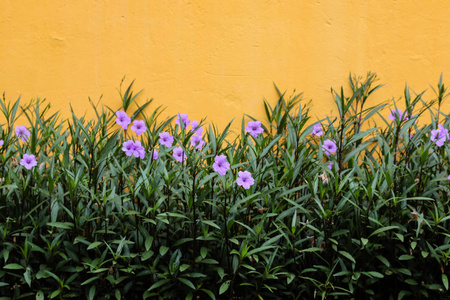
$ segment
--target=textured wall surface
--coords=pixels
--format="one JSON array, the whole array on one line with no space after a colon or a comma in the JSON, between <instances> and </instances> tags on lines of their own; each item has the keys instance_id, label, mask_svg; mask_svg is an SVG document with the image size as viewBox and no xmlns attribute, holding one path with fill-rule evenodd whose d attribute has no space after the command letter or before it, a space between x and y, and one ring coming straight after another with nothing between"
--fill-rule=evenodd
<instances>
[{"instance_id":1,"label":"textured wall surface","mask_svg":"<svg viewBox=\"0 0 450 300\"><path fill-rule=\"evenodd\" d=\"M276 100L273 82L290 94L294 88L308 99L313 99L313 113L319 117L335 112L329 87L347 86L349 72L364 76L367 71L375 71L385 85L371 101L383 101L393 97L400 98L406 81L417 93L436 85L442 71L446 82L450 83L450 1L397 0L355 1L315 0L265 1L261 0L207 1L180 0L176 1L26 1L4 0L0 3L0 92L5 91L8 99L15 99L21 94L24 100L39 97L48 99L68 117L70 102L78 114L84 113L89 103L88 98L97 99L103 94L103 103L116 109L120 102L117 90L124 75L128 84L134 78L136 89L144 89L142 98L155 98L154 105L167 106L166 115L186 112L193 120L205 117L222 127L234 117L238 127L244 112L263 119L263 97L272 102ZM432 99L433 94L430 88L425 95Z\"/></svg>"}]
</instances>

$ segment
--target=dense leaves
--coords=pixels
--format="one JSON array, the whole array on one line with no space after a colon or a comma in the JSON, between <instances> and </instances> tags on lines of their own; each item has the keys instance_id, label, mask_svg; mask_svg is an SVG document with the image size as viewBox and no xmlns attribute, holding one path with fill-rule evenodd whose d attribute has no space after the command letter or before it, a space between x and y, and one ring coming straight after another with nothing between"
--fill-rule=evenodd
<instances>
[{"instance_id":1,"label":"dense leaves","mask_svg":"<svg viewBox=\"0 0 450 300\"><path fill-rule=\"evenodd\" d=\"M122 96L123 106L113 110L94 107L98 119L88 120L73 115L70 120L60 120L58 114L49 115L49 104L38 100L25 107L1 99L3 122L0 133L3 143L0 147L0 293L4 299L151 299L314 299L448 299L450 244L449 168L448 117L439 110L447 95L441 77L434 100L426 100L424 92L411 98L409 87L404 90L403 103L372 105L369 96L378 89L375 74L369 73L366 78L350 77L350 96L345 96L343 88L332 92L339 115L314 123L300 93L289 97L277 89L280 97L274 106L264 102L267 120L243 119L241 135L230 134L228 125L222 132L202 121L190 121L185 114L159 122L159 108L147 115L151 100L139 105L130 85ZM382 121L380 128L375 125L374 118Z\"/></svg>"}]
</instances>

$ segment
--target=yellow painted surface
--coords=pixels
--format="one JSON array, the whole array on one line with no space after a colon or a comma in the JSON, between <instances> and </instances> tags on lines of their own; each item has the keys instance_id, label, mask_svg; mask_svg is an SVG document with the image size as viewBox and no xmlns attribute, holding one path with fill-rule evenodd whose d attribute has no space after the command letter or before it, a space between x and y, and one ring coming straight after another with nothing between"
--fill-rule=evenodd
<instances>
[{"instance_id":1,"label":"yellow painted surface","mask_svg":"<svg viewBox=\"0 0 450 300\"><path fill-rule=\"evenodd\" d=\"M349 72L364 76L368 70L376 72L385 85L372 99L373 103L401 96L406 81L417 93L437 84L441 71L450 85L450 1L372 0L315 0L265 1L261 0L207 1L180 0L176 1L31 1L3 0L0 4L0 91L5 91L8 99L16 99L20 93L25 101L37 97L46 98L67 117L70 102L79 115L87 111L88 98L97 99L103 94L103 103L116 109L120 102L117 90L122 78L126 74L126 84L136 78L135 89L144 89L141 100L155 98L153 106L166 105L166 116L187 112L192 120L204 117L222 127L234 117L238 127L244 113L263 119L263 98L275 103L274 81L282 90L303 92L306 99L313 99L313 114L322 117L326 114L331 115L334 107L329 87L347 86ZM425 98L434 98L430 89Z\"/></svg>"}]
</instances>

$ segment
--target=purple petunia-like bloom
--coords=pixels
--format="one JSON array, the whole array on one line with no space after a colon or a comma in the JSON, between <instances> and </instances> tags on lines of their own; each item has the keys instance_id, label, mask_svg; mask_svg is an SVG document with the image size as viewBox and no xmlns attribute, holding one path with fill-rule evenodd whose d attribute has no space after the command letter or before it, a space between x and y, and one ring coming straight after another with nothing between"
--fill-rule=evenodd
<instances>
[{"instance_id":1,"label":"purple petunia-like bloom","mask_svg":"<svg viewBox=\"0 0 450 300\"><path fill-rule=\"evenodd\" d=\"M157 160L159 158L159 154L157 150L154 149L152 152L152 150L148 150L148 152L152 153L152 156L153 160Z\"/></svg>"},{"instance_id":2,"label":"purple petunia-like bloom","mask_svg":"<svg viewBox=\"0 0 450 300\"><path fill-rule=\"evenodd\" d=\"M161 144L165 146L170 148L171 147L174 140L173 136L172 136L167 132L163 132L159 134L160 140L159 138L160 144Z\"/></svg>"},{"instance_id":3,"label":"purple petunia-like bloom","mask_svg":"<svg viewBox=\"0 0 450 300\"><path fill-rule=\"evenodd\" d=\"M326 155L330 155L334 153L337 149L336 143L332 140L329 139L325 140L322 146L322 148Z\"/></svg>"},{"instance_id":4,"label":"purple petunia-like bloom","mask_svg":"<svg viewBox=\"0 0 450 300\"><path fill-rule=\"evenodd\" d=\"M4 140L0 140L0 146L3 146L4 144Z\"/></svg>"},{"instance_id":5,"label":"purple petunia-like bloom","mask_svg":"<svg viewBox=\"0 0 450 300\"><path fill-rule=\"evenodd\" d=\"M173 156L177 161L181 162L186 159L186 156L182 148L180 147L178 147L173 150Z\"/></svg>"},{"instance_id":6,"label":"purple petunia-like bloom","mask_svg":"<svg viewBox=\"0 0 450 300\"><path fill-rule=\"evenodd\" d=\"M408 118L406 111L404 114L402 110L398 109L393 109L395 110L391 110L391 112L389 116L388 117L389 119L395 121L393 120L398 120L405 121L409 120L409 116Z\"/></svg>"},{"instance_id":7,"label":"purple petunia-like bloom","mask_svg":"<svg viewBox=\"0 0 450 300\"><path fill-rule=\"evenodd\" d=\"M329 162L329 165L328 163L327 168L329 168L331 171L333 164L333 162Z\"/></svg>"},{"instance_id":8,"label":"purple petunia-like bloom","mask_svg":"<svg viewBox=\"0 0 450 300\"><path fill-rule=\"evenodd\" d=\"M138 135L138 136L145 132L147 129L147 128L144 121L142 120L134 120L132 125L131 128L132 131L135 131L136 135Z\"/></svg>"},{"instance_id":9,"label":"purple petunia-like bloom","mask_svg":"<svg viewBox=\"0 0 450 300\"><path fill-rule=\"evenodd\" d=\"M202 138L201 136L195 135L191 137L191 145L195 147L197 150L201 150L205 143Z\"/></svg>"},{"instance_id":10,"label":"purple petunia-like bloom","mask_svg":"<svg viewBox=\"0 0 450 300\"><path fill-rule=\"evenodd\" d=\"M140 141L136 141L134 144L135 150L134 148L133 155L136 157L141 157L139 158L144 159L145 155L145 148L142 146Z\"/></svg>"},{"instance_id":11,"label":"purple petunia-like bloom","mask_svg":"<svg viewBox=\"0 0 450 300\"><path fill-rule=\"evenodd\" d=\"M214 171L215 171L221 175L225 175L227 170L231 169L230 168L230 164L227 161L227 157L224 155L219 155L215 157L215 158L213 166Z\"/></svg>"},{"instance_id":12,"label":"purple petunia-like bloom","mask_svg":"<svg viewBox=\"0 0 450 300\"><path fill-rule=\"evenodd\" d=\"M245 132L250 133L251 136L255 138L260 134L264 132L264 130L261 126L261 122L259 121L250 121L247 123L247 127L245 128Z\"/></svg>"},{"instance_id":13,"label":"purple petunia-like bloom","mask_svg":"<svg viewBox=\"0 0 450 300\"><path fill-rule=\"evenodd\" d=\"M31 136L30 131L25 127L27 126L22 125L20 126L16 126L15 128L15 132L18 138L20 138L20 140L25 141Z\"/></svg>"},{"instance_id":14,"label":"purple petunia-like bloom","mask_svg":"<svg viewBox=\"0 0 450 300\"><path fill-rule=\"evenodd\" d=\"M177 119L175 120L175 124L180 125L180 119L183 123L184 128L188 127L191 121L188 119L188 115L185 113L181 114L182 115L178 114L177 116Z\"/></svg>"},{"instance_id":15,"label":"purple petunia-like bloom","mask_svg":"<svg viewBox=\"0 0 450 300\"><path fill-rule=\"evenodd\" d=\"M448 129L445 129L442 124L438 124L438 129L434 130L431 131L431 135L430 140L435 142L437 146L441 147L446 141L450 140Z\"/></svg>"},{"instance_id":16,"label":"purple petunia-like bloom","mask_svg":"<svg viewBox=\"0 0 450 300\"><path fill-rule=\"evenodd\" d=\"M26 169L30 169L38 164L37 163L37 162L34 155L30 154L24 154L22 160L21 158L20 164L26 168Z\"/></svg>"},{"instance_id":17,"label":"purple petunia-like bloom","mask_svg":"<svg viewBox=\"0 0 450 300\"><path fill-rule=\"evenodd\" d=\"M121 126L122 126L123 129L126 130L128 126L131 122L131 118L127 115L125 111L121 110L119 111L117 111L116 114L117 118L116 119L116 123Z\"/></svg>"},{"instance_id":18,"label":"purple petunia-like bloom","mask_svg":"<svg viewBox=\"0 0 450 300\"><path fill-rule=\"evenodd\" d=\"M132 156L139 157L142 159L144 159L145 155L145 150L140 141L138 141L134 142L133 140L129 140L125 142L124 143L122 149L125 153L128 156Z\"/></svg>"},{"instance_id":19,"label":"purple petunia-like bloom","mask_svg":"<svg viewBox=\"0 0 450 300\"><path fill-rule=\"evenodd\" d=\"M133 155L134 147L134 142L133 140L129 140L125 142L124 141L122 149L128 157Z\"/></svg>"},{"instance_id":20,"label":"purple petunia-like bloom","mask_svg":"<svg viewBox=\"0 0 450 300\"><path fill-rule=\"evenodd\" d=\"M323 133L322 127L320 123L316 124L312 127L313 129L312 133L311 134L311 135L316 136L321 136Z\"/></svg>"},{"instance_id":21,"label":"purple petunia-like bloom","mask_svg":"<svg viewBox=\"0 0 450 300\"><path fill-rule=\"evenodd\" d=\"M254 184L254 180L252 177L251 173L247 171L239 171L238 173L239 177L237 178L236 183L240 186L244 187L244 189L248 189Z\"/></svg>"},{"instance_id":22,"label":"purple petunia-like bloom","mask_svg":"<svg viewBox=\"0 0 450 300\"><path fill-rule=\"evenodd\" d=\"M191 132L194 132L195 135L201 136L203 132L203 128L199 126L199 122L197 121L192 121L191 124Z\"/></svg>"}]
</instances>

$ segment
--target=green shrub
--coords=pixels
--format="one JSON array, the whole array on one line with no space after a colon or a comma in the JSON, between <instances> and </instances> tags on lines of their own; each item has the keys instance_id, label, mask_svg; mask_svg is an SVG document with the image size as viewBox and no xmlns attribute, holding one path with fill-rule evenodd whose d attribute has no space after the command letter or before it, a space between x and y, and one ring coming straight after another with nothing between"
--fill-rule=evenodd
<instances>
[{"instance_id":1,"label":"green shrub","mask_svg":"<svg viewBox=\"0 0 450 300\"><path fill-rule=\"evenodd\" d=\"M288 98L277 89L279 98L274 107L264 102L267 119L262 125L242 121L242 133L234 139L230 133L230 124L222 131L200 120L204 132L195 131L181 115L159 122L160 107L147 116L150 100L138 106L131 83L123 95L121 126L116 123L116 110L93 106L97 119L89 120L72 115L71 120L61 120L58 114L49 114L50 104L38 100L24 107L3 98L0 103L5 122L1 127L0 168L0 299L136 299L149 298L172 299L314 299L438 299L448 299L450 236L448 116L439 110L447 94L441 76L434 101L425 101L423 92L411 98L409 87L404 92L405 113L396 110L396 103L392 103L390 116L385 104L371 106L369 96L378 89L375 74L369 73L366 78L350 77L351 96L345 96L343 90L332 92L340 115L313 123L301 93ZM144 120L146 129L139 137L127 122L126 113L130 113L130 121ZM22 113L29 122L24 129L16 122ZM382 119L382 127L370 126L375 115ZM168 148L163 140L173 136L173 144ZM427 115L431 125L420 125Z\"/></svg>"}]
</instances>

